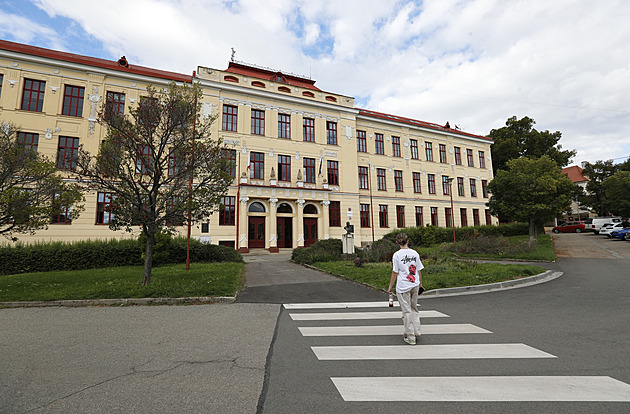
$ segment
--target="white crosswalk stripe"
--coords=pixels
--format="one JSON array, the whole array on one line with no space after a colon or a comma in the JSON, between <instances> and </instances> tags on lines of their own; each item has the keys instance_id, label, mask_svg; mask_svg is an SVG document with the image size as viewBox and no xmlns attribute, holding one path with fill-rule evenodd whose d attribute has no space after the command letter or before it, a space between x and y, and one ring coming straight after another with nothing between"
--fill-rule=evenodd
<instances>
[{"instance_id":1,"label":"white crosswalk stripe","mask_svg":"<svg viewBox=\"0 0 630 414\"><path fill-rule=\"evenodd\" d=\"M518 376L407 377L334 377L330 378L344 401L404 401L499 402L503 401L558 402L630 402L630 385L607 376ZM358 361L391 360L452 360L527 359L556 359L556 356L522 343L507 343L489 344L460 343L456 344L415 345L311 346L312 351L319 361ZM292 321L309 323L298 328L303 337L396 336L402 340L402 323L394 325L370 325L371 321L387 319L400 319L402 315L399 310L365 311L356 311L356 309L387 308L387 302L318 303L284 304L286 310L321 310L321 312L289 314ZM471 324L430 324L422 323L423 335L488 334L493 332ZM449 318L446 314L433 310L420 311L420 318ZM340 326L311 326L312 321L340 321ZM367 321L365 325L342 325L353 320ZM332 309L347 309L347 312L327 312Z\"/></svg>"}]
</instances>

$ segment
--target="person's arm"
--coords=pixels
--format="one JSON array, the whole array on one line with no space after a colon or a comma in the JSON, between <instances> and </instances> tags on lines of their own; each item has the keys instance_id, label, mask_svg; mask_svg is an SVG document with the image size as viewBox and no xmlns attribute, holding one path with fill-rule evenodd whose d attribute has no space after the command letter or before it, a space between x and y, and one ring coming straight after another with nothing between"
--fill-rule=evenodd
<instances>
[{"instance_id":1,"label":"person's arm","mask_svg":"<svg viewBox=\"0 0 630 414\"><path fill-rule=\"evenodd\" d=\"M388 293L392 294L392 288L397 278L398 274L397 272L392 271L390 282L388 290Z\"/></svg>"}]
</instances>

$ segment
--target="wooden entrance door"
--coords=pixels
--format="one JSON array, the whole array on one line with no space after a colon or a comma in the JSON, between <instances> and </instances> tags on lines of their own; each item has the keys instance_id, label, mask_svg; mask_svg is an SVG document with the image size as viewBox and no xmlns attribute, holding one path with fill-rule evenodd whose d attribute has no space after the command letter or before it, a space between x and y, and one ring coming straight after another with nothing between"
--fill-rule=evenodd
<instances>
[{"instance_id":1,"label":"wooden entrance door","mask_svg":"<svg viewBox=\"0 0 630 414\"><path fill-rule=\"evenodd\" d=\"M304 218L304 247L308 247L317 241L318 238L317 233L317 218Z\"/></svg>"},{"instance_id":2,"label":"wooden entrance door","mask_svg":"<svg viewBox=\"0 0 630 414\"><path fill-rule=\"evenodd\" d=\"M265 248L265 217L259 217L253 216L249 217L248 236L248 248Z\"/></svg>"},{"instance_id":3,"label":"wooden entrance door","mask_svg":"<svg viewBox=\"0 0 630 414\"><path fill-rule=\"evenodd\" d=\"M277 244L278 248L292 248L292 217L277 217Z\"/></svg>"}]
</instances>

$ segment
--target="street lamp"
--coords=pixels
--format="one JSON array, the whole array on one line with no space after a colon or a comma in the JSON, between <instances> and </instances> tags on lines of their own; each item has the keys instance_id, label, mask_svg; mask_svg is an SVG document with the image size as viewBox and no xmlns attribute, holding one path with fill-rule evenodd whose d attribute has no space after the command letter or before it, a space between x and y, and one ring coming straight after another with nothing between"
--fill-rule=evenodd
<instances>
[{"instance_id":1,"label":"street lamp","mask_svg":"<svg viewBox=\"0 0 630 414\"><path fill-rule=\"evenodd\" d=\"M455 214L453 206L452 187L452 182L454 179L453 177L449 177L445 179L448 183L451 207L451 224L453 232L454 247L456 248L456 238L455 234L454 217Z\"/></svg>"}]
</instances>

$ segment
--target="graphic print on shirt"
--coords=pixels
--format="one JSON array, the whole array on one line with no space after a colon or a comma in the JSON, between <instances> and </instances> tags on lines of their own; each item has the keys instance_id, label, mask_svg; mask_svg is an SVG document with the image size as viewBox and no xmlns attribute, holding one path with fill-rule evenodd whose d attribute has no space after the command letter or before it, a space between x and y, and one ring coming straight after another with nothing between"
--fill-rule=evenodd
<instances>
[{"instance_id":1,"label":"graphic print on shirt","mask_svg":"<svg viewBox=\"0 0 630 414\"><path fill-rule=\"evenodd\" d=\"M411 283L415 283L416 266L412 264L409 267L409 273L407 277L407 281L408 279Z\"/></svg>"}]
</instances>

